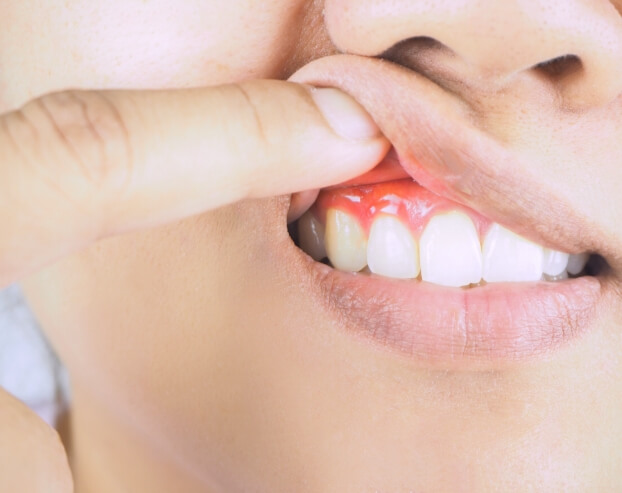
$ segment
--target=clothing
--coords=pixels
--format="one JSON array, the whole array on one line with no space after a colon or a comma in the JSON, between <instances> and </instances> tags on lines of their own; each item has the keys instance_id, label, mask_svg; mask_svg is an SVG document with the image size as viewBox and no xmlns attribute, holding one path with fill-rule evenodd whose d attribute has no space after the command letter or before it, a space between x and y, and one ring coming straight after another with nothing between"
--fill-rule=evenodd
<instances>
[{"instance_id":1,"label":"clothing","mask_svg":"<svg viewBox=\"0 0 622 493\"><path fill-rule=\"evenodd\" d=\"M67 407L69 400L69 386L67 374L45 338L25 300L18 285L14 285L0 291L0 386L24 402L49 424L54 426L58 417Z\"/></svg>"}]
</instances>

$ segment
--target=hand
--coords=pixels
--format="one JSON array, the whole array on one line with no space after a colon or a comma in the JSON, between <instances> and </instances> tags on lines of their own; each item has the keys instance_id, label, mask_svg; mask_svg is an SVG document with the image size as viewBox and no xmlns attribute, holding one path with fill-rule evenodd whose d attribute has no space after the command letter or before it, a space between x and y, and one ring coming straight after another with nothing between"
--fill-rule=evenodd
<instances>
[{"instance_id":1,"label":"hand","mask_svg":"<svg viewBox=\"0 0 622 493\"><path fill-rule=\"evenodd\" d=\"M353 99L335 89L318 89L283 81L250 81L239 84L197 89L165 91L69 91L49 94L29 102L20 109L0 117L0 287L59 258L104 237L172 221L247 198L274 196L336 184L371 169L385 154L389 145L369 116Z\"/></svg>"},{"instance_id":2,"label":"hand","mask_svg":"<svg viewBox=\"0 0 622 493\"><path fill-rule=\"evenodd\" d=\"M333 89L314 89L293 83L273 81L253 81L240 84L189 90L161 91L68 91L45 95L0 118L0 288L59 258L104 237L172 221L247 198L273 196L335 184L365 172L379 162L390 146L368 115L350 97ZM57 434L30 410L0 389L0 491L63 493L72 491L72 482L65 454Z\"/></svg>"},{"instance_id":3,"label":"hand","mask_svg":"<svg viewBox=\"0 0 622 493\"><path fill-rule=\"evenodd\" d=\"M0 388L0 492L54 493L69 493L73 491L73 484L65 451L57 433L24 404L13 397Z\"/></svg>"}]
</instances>

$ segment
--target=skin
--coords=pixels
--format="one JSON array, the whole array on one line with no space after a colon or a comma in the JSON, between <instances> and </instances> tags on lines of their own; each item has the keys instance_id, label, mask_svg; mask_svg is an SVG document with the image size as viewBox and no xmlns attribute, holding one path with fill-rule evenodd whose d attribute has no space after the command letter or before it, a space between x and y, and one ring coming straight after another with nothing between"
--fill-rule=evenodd
<instances>
[{"instance_id":1,"label":"skin","mask_svg":"<svg viewBox=\"0 0 622 493\"><path fill-rule=\"evenodd\" d=\"M64 440L77 493L119 491L256 491L361 492L616 491L622 488L622 418L621 305L613 300L589 334L553 356L494 371L467 372L426 370L405 359L351 339L312 299L298 280L304 257L295 255L285 227L290 198L265 189L259 193L234 195L217 203L166 202L158 216L132 215L106 230L72 237L72 230L63 231L63 238L80 238L60 246L50 259L38 250L20 264L5 266L6 280L21 279L31 305L72 377L73 403ZM620 35L622 2L576 0L504 2L350 0L298 1L150 1L67 2L5 1L0 38L0 109L6 113L45 93L67 89L168 89L207 86L252 79L285 79L309 62L341 51L374 56L404 39L424 35L441 41L449 50L423 48L407 61L395 58L464 102L478 126L533 160L525 173L541 172L557 191L600 225L616 277L622 252L622 170L617 162L622 134L622 79L618 71L622 48L607 33ZM65 471L55 437L46 431L34 438L58 461L49 476ZM586 70L578 72L570 60L555 69L533 69L534 65L568 53L577 53ZM16 430L1 420L17 444L30 428ZM139 140L146 149L159 142L147 132ZM306 106L308 123L321 127L318 115ZM39 271L39 266L70 251L74 253ZM56 481L60 492L69 489L67 477ZM27 198L45 211L39 195ZM95 206L114 208L110 197ZM82 248L94 239L125 232ZM284 186L280 194L305 189ZM152 197L154 208L166 193Z\"/></svg>"}]
</instances>

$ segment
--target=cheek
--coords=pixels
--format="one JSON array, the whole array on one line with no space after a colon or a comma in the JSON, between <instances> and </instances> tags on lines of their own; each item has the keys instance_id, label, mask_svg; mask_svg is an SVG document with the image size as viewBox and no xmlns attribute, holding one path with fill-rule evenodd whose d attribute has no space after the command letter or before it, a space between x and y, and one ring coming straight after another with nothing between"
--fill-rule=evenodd
<instances>
[{"instance_id":1,"label":"cheek","mask_svg":"<svg viewBox=\"0 0 622 493\"><path fill-rule=\"evenodd\" d=\"M32 0L14 0L3 6L3 15L0 21L0 41L3 47L1 64L11 69L0 72L0 110L7 110L43 93L69 88L138 88L185 87L224 83L251 77L268 77L277 75L288 51L285 47L296 40L302 1L270 0L266 2L201 0L169 0L93 2L89 0L76 0L62 3Z\"/></svg>"},{"instance_id":2,"label":"cheek","mask_svg":"<svg viewBox=\"0 0 622 493\"><path fill-rule=\"evenodd\" d=\"M235 398L231 389L244 388L245 361L265 353L268 360L274 338L270 335L282 319L282 282L275 281L275 250L281 241L289 241L284 225L287 206L284 200L270 199L265 201L239 204L167 227L143 233L132 234L102 242L31 277L22 284L28 300L70 373L74 390L90 396L134 428L147 430L151 436L155 430L167 430L179 423L190 423L191 437L178 432L169 440L178 441L179 449L196 446L196 437L200 435L203 444L219 443L218 436L229 421L227 401Z\"/></svg>"},{"instance_id":3,"label":"cheek","mask_svg":"<svg viewBox=\"0 0 622 493\"><path fill-rule=\"evenodd\" d=\"M329 332L318 338L318 328L327 325L317 307L310 304L293 272L302 267L282 252L293 247L285 226L288 200L269 199L238 204L165 228L104 241L29 278L22 286L34 312L70 374L75 404L93 402L106 419L150 439L150 447L194 469L199 474L218 478L225 484L245 469L269 476L275 464L282 464L285 470L300 470L296 454L281 455L295 435L308 451L314 448L316 433L331 435L332 420L343 423L352 419L343 401L325 396L349 396L350 379L336 380L333 365L325 363L342 359L349 338L337 344ZM323 401L325 410L317 413L317 405Z\"/></svg>"},{"instance_id":4,"label":"cheek","mask_svg":"<svg viewBox=\"0 0 622 493\"><path fill-rule=\"evenodd\" d=\"M128 375L134 374L137 381L156 386L171 387L174 382L164 380L181 378L180 360L187 371L190 367L203 368L215 360L209 353L218 349L239 320L240 308L252 301L270 268L265 263L267 243L260 239L274 237L271 225L257 225L264 216L250 202L229 207L159 229L126 235L101 242L32 276L23 283L25 292L69 370L76 375L74 384L102 379L103 388L110 381L126 385ZM158 380L150 377L154 370L168 367L166 375L157 370ZM153 388L148 394L164 390Z\"/></svg>"}]
</instances>

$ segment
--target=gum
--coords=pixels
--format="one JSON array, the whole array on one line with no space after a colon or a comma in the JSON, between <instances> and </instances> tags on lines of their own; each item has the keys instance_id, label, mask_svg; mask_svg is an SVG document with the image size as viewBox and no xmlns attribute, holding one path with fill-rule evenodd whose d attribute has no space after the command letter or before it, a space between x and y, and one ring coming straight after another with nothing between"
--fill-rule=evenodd
<instances>
[{"instance_id":1,"label":"gum","mask_svg":"<svg viewBox=\"0 0 622 493\"><path fill-rule=\"evenodd\" d=\"M322 225L326 225L326 215L328 210L333 208L354 216L368 236L374 219L377 215L382 214L396 216L408 227L415 238L419 240L422 233L429 220L435 215L453 211L463 212L471 218L479 234L480 238L484 238L492 222L475 211L467 207L434 194L409 178L382 183L344 187L333 189L322 190L311 210Z\"/></svg>"}]
</instances>

